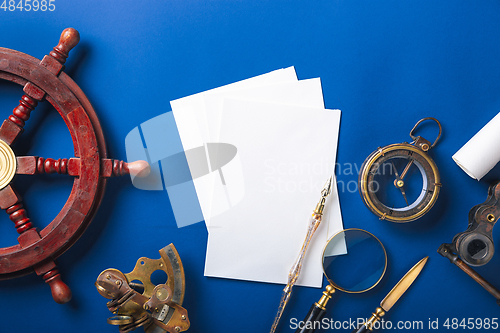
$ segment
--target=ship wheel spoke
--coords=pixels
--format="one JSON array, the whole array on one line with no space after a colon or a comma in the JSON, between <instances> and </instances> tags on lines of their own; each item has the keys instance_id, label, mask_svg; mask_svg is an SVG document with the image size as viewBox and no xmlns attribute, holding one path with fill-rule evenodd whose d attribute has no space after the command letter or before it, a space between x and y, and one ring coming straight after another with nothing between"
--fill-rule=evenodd
<instances>
[{"instance_id":1,"label":"ship wheel spoke","mask_svg":"<svg viewBox=\"0 0 500 333\"><path fill-rule=\"evenodd\" d=\"M71 176L80 176L80 158L58 159L46 158L35 156L20 156L16 158L17 162L17 167L16 174L32 175L41 174L51 174L55 173L62 174L67 174ZM101 159L101 177L105 178L119 176L129 175L140 177L144 177L148 175L150 171L150 167L148 163L144 161L137 161L129 163L120 160L108 159Z\"/></svg>"},{"instance_id":2,"label":"ship wheel spoke","mask_svg":"<svg viewBox=\"0 0 500 333\"><path fill-rule=\"evenodd\" d=\"M9 145L12 145L24 131L25 122L30 118L30 114L44 95L41 91L36 98L34 98L28 94L23 95L17 107L15 107L11 115L5 120L0 128L0 139ZM37 89L34 85L30 85L35 89L36 91ZM29 87L29 82L28 84L24 87Z\"/></svg>"},{"instance_id":3,"label":"ship wheel spoke","mask_svg":"<svg viewBox=\"0 0 500 333\"><path fill-rule=\"evenodd\" d=\"M17 166L16 174L32 175L41 174L51 174L55 173L62 174L67 174L73 176L79 176L80 168L80 158L68 158L58 159L46 158L35 156L16 156Z\"/></svg>"},{"instance_id":4,"label":"ship wheel spoke","mask_svg":"<svg viewBox=\"0 0 500 333\"><path fill-rule=\"evenodd\" d=\"M28 218L22 202L22 198L13 187L12 185L8 185L0 190L0 208L6 211L10 218L12 222L14 222L16 229L19 234L22 234L27 231L34 227L30 219Z\"/></svg>"}]
</instances>

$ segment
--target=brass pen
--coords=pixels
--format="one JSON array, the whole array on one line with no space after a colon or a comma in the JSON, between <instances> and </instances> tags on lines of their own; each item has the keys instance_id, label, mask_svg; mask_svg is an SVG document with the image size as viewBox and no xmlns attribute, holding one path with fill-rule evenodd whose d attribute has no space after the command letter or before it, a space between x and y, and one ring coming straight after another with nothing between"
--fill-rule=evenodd
<instances>
[{"instance_id":1,"label":"brass pen","mask_svg":"<svg viewBox=\"0 0 500 333\"><path fill-rule=\"evenodd\" d=\"M400 298L412 284L419 275L428 260L428 256L427 256L414 265L396 285L386 296L381 302L379 307L377 308L368 321L361 325L351 333L364 333L373 331L374 325L377 322L385 315Z\"/></svg>"},{"instance_id":2,"label":"brass pen","mask_svg":"<svg viewBox=\"0 0 500 333\"><path fill-rule=\"evenodd\" d=\"M330 177L325 184L321 192L321 198L313 212L312 216L309 220L307 234L298 257L291 269L288 275L288 282L284 289L277 314L273 323L270 333L274 333L278 325L283 312L291 296L292 289L294 285L299 277L305 255L311 239L321 222L326 199L331 193L333 180L333 176Z\"/></svg>"}]
</instances>

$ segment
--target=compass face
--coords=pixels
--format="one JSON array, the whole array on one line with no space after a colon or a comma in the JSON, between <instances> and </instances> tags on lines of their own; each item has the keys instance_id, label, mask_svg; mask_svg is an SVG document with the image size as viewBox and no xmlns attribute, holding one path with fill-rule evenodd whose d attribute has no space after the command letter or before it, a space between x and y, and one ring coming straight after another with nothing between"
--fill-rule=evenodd
<instances>
[{"instance_id":1,"label":"compass face","mask_svg":"<svg viewBox=\"0 0 500 333\"><path fill-rule=\"evenodd\" d=\"M361 197L368 208L380 218L395 222L409 222L417 219L429 211L437 199L441 187L438 170L434 162L424 151L410 144L395 144L378 149L369 156L364 163L359 178L359 185Z\"/></svg>"}]
</instances>

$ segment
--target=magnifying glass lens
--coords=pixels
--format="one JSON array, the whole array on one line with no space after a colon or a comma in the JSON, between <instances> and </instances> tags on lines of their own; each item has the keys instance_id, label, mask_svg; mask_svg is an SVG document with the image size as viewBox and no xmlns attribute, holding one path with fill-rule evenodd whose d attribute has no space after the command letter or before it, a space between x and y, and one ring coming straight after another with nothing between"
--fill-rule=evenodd
<instances>
[{"instance_id":1,"label":"magnifying glass lens","mask_svg":"<svg viewBox=\"0 0 500 333\"><path fill-rule=\"evenodd\" d=\"M366 231L358 229L347 229L337 234L329 240L324 250L323 257L323 267L325 275L331 284L338 289L348 292L355 293L366 291L374 287L381 279L385 271L387 262L385 249L379 240L374 236Z\"/></svg>"}]
</instances>

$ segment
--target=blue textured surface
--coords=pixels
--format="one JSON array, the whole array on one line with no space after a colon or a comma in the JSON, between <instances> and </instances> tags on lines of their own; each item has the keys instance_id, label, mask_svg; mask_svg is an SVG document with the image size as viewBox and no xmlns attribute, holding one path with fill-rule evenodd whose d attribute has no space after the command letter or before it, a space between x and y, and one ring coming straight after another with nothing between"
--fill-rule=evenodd
<instances>
[{"instance_id":1,"label":"blue textured surface","mask_svg":"<svg viewBox=\"0 0 500 333\"><path fill-rule=\"evenodd\" d=\"M446 318L499 318L500 312L492 297L462 272L436 253L438 246L466 228L468 209L486 199L488 184L500 176L499 166L478 183L458 168L450 157L500 110L500 5L498 1L362 1L358 0L274 1L128 1L55 1L55 12L0 11L0 45L41 58L56 45L61 31L70 25L80 31L81 41L68 60L67 71L87 95L99 115L112 158L125 159L125 136L136 126L171 109L168 101L284 67L295 65L299 79L321 77L326 107L342 109L337 171L344 226L364 228L376 234L387 248L389 263L386 278L371 292L354 295L336 293L325 316L340 321L369 316L384 296L412 265L427 254L431 257L421 276L387 316L386 321L422 321L427 332L429 320L438 318L441 332ZM203 277L207 232L202 223L177 229L166 192L136 190L127 179L111 179L98 214L82 238L58 260L64 280L73 288L73 300L67 305L54 304L48 288L36 275L0 282L0 332L118 332L105 322L110 313L93 284L100 271L113 267L128 273L140 256L159 258L158 250L173 241L185 266L187 285L185 303L192 323L189 332L267 332L272 324L283 286ZM443 186L438 202L431 212L416 222L401 225L379 221L363 204L355 187L357 172L346 166L359 165L376 147L409 140L408 133L416 121L427 115L441 120L445 134L431 154L440 169ZM15 148L18 154L50 157L71 157L73 153L68 131L55 111L39 106L28 122L25 134ZM71 188L71 179L57 176L15 179L32 218L40 228L47 224L63 205ZM320 289L297 287L283 318L280 332L290 332L289 322L292 317L302 319L313 302L320 298ZM2 82L0 94L4 117L8 116L21 95L21 88ZM0 247L15 244L16 232L5 215L0 224ZM498 255L479 272L500 288L500 260Z\"/></svg>"}]
</instances>

